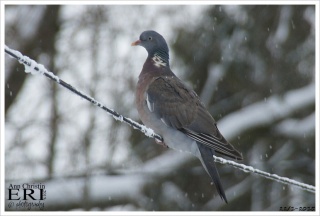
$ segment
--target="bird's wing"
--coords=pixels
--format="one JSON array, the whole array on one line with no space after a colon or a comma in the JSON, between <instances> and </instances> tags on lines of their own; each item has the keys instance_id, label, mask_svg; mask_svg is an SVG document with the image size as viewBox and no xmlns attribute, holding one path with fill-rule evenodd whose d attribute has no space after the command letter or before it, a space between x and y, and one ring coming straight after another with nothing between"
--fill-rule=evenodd
<instances>
[{"instance_id":1,"label":"bird's wing","mask_svg":"<svg viewBox=\"0 0 320 216\"><path fill-rule=\"evenodd\" d=\"M217 152L236 159L242 159L242 155L229 143L224 138L219 131L213 118L201 102L197 94L191 89L184 85L182 81L175 76L161 76L154 79L150 84L146 92L146 101L150 112L152 112L156 115L167 125L177 129L196 141L201 143Z\"/></svg>"}]
</instances>

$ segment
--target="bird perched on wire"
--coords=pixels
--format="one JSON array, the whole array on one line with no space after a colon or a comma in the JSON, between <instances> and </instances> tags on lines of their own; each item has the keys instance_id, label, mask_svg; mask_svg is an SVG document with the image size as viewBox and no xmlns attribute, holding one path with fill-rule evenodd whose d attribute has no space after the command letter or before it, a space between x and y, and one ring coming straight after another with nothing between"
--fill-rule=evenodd
<instances>
[{"instance_id":1,"label":"bird perched on wire","mask_svg":"<svg viewBox=\"0 0 320 216\"><path fill-rule=\"evenodd\" d=\"M233 158L241 160L242 156L221 134L218 129L215 121L205 107L196 93L186 85L171 71L169 63L169 50L166 41L159 33L150 30L142 32L139 39L131 44L134 46L139 45L147 49L148 55L140 74L135 94L135 98L138 112L142 122L164 138L161 144L180 151L184 151L192 154L199 158L204 168L210 176L216 187L221 198L227 203L227 199L213 158L216 152ZM160 141L156 139L156 143L160 143Z\"/></svg>"}]
</instances>

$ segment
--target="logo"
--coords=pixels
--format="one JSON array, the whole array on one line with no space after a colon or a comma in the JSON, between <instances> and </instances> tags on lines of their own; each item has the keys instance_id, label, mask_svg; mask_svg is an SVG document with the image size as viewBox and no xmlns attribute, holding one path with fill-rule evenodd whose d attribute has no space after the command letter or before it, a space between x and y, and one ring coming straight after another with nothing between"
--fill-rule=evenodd
<instances>
[{"instance_id":1,"label":"logo","mask_svg":"<svg viewBox=\"0 0 320 216\"><path fill-rule=\"evenodd\" d=\"M9 184L7 188L7 194L8 200L7 204L8 210L44 210L45 204L44 206L44 201L46 198L46 194L45 185L40 183L38 184L34 184L24 183L22 184Z\"/></svg>"}]
</instances>

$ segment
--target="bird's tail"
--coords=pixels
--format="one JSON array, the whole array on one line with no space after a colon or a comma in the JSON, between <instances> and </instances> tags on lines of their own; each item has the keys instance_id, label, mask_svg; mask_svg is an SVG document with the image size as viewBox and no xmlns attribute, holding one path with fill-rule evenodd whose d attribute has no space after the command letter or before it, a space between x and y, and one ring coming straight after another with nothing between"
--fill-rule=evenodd
<instances>
[{"instance_id":1,"label":"bird's tail","mask_svg":"<svg viewBox=\"0 0 320 216\"><path fill-rule=\"evenodd\" d=\"M214 156L215 152L214 150L207 147L200 143L197 143L202 158L200 158L200 160L205 169L210 176L215 185L218 192L221 198L222 199L227 203L228 203L224 190L221 183L219 174L217 168L216 168L214 160L212 156L213 154Z\"/></svg>"}]
</instances>

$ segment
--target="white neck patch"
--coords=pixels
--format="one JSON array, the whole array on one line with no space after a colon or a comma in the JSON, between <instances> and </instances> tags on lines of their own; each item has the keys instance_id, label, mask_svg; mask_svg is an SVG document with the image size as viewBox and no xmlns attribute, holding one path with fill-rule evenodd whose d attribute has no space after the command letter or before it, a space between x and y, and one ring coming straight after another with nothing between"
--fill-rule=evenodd
<instances>
[{"instance_id":1,"label":"white neck patch","mask_svg":"<svg viewBox=\"0 0 320 216\"><path fill-rule=\"evenodd\" d=\"M163 61L163 60L159 55L155 54L152 58L153 62L154 60L154 65L157 67L166 66L167 65L165 61Z\"/></svg>"}]
</instances>

